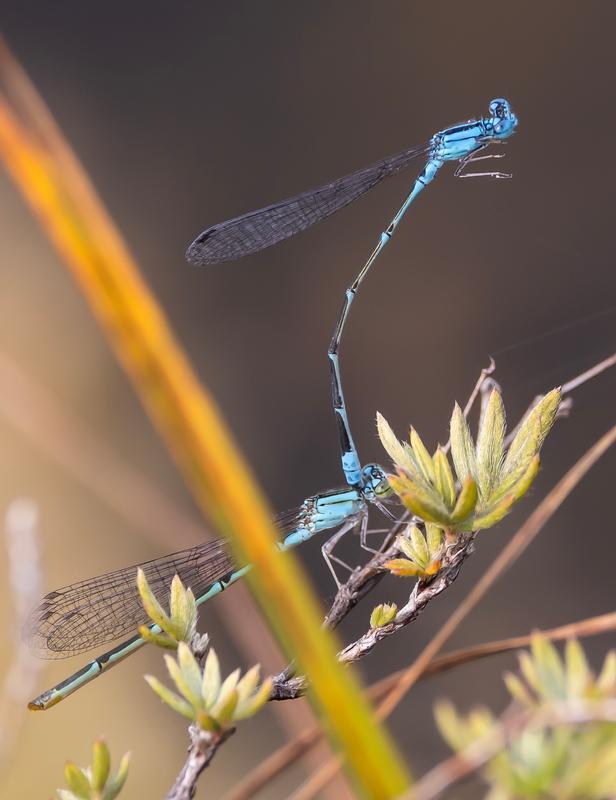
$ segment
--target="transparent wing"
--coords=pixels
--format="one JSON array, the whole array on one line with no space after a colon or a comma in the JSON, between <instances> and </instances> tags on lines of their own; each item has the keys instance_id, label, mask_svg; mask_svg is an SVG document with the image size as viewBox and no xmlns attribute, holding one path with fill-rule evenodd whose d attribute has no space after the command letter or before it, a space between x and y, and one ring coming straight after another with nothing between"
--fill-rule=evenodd
<instances>
[{"instance_id":1,"label":"transparent wing","mask_svg":"<svg viewBox=\"0 0 616 800\"><path fill-rule=\"evenodd\" d=\"M30 616L24 631L24 638L39 657L49 659L69 657L136 631L138 627L148 621L136 585L137 567L141 566L155 595L164 607L168 609L169 590L173 575L178 574L185 585L191 587L196 597L234 568L224 540L214 540L177 553L78 582L47 594Z\"/></svg>"},{"instance_id":2,"label":"transparent wing","mask_svg":"<svg viewBox=\"0 0 616 800\"><path fill-rule=\"evenodd\" d=\"M177 573L184 584L191 588L197 599L216 582L230 573L235 567L224 540L218 539L166 556L78 582L47 594L29 617L22 636L38 657L46 659L57 659L69 657L135 632L140 625L148 622L136 585L137 567L142 568L155 595L164 608L168 609L170 583ZM297 525L299 510L293 509L279 515L276 520L283 536Z\"/></svg>"},{"instance_id":3,"label":"transparent wing","mask_svg":"<svg viewBox=\"0 0 616 800\"><path fill-rule=\"evenodd\" d=\"M351 203L384 179L397 173L407 166L417 157L426 153L430 147L428 143L383 159L353 173L270 206L243 215L211 227L202 232L188 248L186 255L188 261L198 265L212 264L237 259L273 245L310 227Z\"/></svg>"}]
</instances>

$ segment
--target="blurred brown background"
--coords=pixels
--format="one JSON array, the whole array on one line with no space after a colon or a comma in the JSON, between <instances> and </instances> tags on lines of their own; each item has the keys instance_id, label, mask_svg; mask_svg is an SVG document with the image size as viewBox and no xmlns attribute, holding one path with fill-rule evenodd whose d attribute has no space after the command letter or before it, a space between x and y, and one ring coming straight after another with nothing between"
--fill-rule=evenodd
<instances>
[{"instance_id":1,"label":"blurred brown background","mask_svg":"<svg viewBox=\"0 0 616 800\"><path fill-rule=\"evenodd\" d=\"M562 0L428 4L415 2L144 2L93 4L5 0L2 17L4 33L84 162L204 381L211 388L275 508L283 509L341 481L325 353L345 288L406 192L412 173L397 178L309 233L239 263L202 270L185 264L182 253L196 233L211 224L307 188L426 139L437 129L485 113L492 96L508 96L520 120L519 132L507 146L506 168L515 173L512 182L455 181L448 167L412 210L354 305L342 352L343 375L355 436L364 461L383 459L372 421L379 408L402 435L411 421L431 445L444 440L453 400L464 400L489 354L495 355L511 419L519 415L533 395L571 377L614 350L616 275L614 269L614 36L616 8L612 3ZM196 518L182 483L75 287L4 173L0 177L2 261L0 276L0 350L57 398L68 417L96 432L123 460L151 478ZM147 670L162 674L159 653L142 653L47 714L29 714L2 775L2 797L45 798L60 784L64 759L87 763L91 739L104 732L115 756L134 751L126 798L162 797L184 758L184 724L156 701L140 676ZM613 453L607 455L525 555L455 636L455 647L555 625L614 609ZM1 416L0 510L21 494L39 503L46 588L174 550L175 531L157 546ZM574 415L560 424L545 450L543 470L532 496L507 522L486 536L455 587L406 632L387 643L361 667L367 681L408 663L448 615L533 505L586 448L613 423L615 374L607 374L576 393ZM448 694L464 706L482 699L498 710L506 699L499 673L514 660L505 656L420 685L392 717L392 729L420 772L446 752L431 724L434 698ZM268 710L225 747L202 782L198 797L215 796L288 737ZM410 585L393 579L383 583L343 628L345 638L361 632L376 601L402 598ZM207 624L226 667L247 661L227 637L217 602L207 608ZM300 552L325 601L333 590L315 541ZM10 661L11 597L2 578L2 671ZM83 662L51 663L38 680L44 689ZM587 643L595 662L611 643L605 638ZM588 320L528 344L519 344L588 316ZM282 781L265 796L285 797L293 783Z\"/></svg>"}]
</instances>

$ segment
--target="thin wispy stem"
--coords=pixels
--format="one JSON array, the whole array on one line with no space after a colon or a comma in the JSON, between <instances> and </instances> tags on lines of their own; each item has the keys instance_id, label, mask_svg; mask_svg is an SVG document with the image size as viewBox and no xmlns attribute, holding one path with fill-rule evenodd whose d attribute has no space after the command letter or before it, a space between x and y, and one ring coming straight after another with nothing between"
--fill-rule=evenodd
<instances>
[{"instance_id":1,"label":"thin wispy stem","mask_svg":"<svg viewBox=\"0 0 616 800\"><path fill-rule=\"evenodd\" d=\"M29 651L27 646L21 639L20 632L29 613L39 599L43 584L40 554L39 512L33 501L23 498L17 498L9 505L4 518L4 543L8 557L8 584L13 602L10 637L10 642L5 645L10 655L10 662L0 686L0 763L6 763L24 721L23 708L35 688L43 665Z\"/></svg>"}]
</instances>

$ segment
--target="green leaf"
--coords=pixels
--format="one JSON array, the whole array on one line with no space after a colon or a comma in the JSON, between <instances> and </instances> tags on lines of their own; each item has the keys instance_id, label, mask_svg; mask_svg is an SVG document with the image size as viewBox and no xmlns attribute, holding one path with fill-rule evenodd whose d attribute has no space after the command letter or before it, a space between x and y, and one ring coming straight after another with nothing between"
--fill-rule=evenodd
<instances>
[{"instance_id":1,"label":"green leaf","mask_svg":"<svg viewBox=\"0 0 616 800\"><path fill-rule=\"evenodd\" d=\"M145 679L148 684L161 700L174 710L192 721L195 719L195 712L192 706L185 700L174 693L165 686L155 677L150 675L146 675Z\"/></svg>"},{"instance_id":2,"label":"green leaf","mask_svg":"<svg viewBox=\"0 0 616 800\"><path fill-rule=\"evenodd\" d=\"M492 527L500 521L510 510L514 503L522 497L528 490L534 481L538 472L540 464L540 460L537 454L531 461L525 472L511 489L508 495L484 509L481 514L472 520L474 530L486 529Z\"/></svg>"},{"instance_id":3,"label":"green leaf","mask_svg":"<svg viewBox=\"0 0 616 800\"><path fill-rule=\"evenodd\" d=\"M540 686L540 682L535 663L528 652L524 651L519 654L519 659L520 669L524 677L529 685L535 692L539 692Z\"/></svg>"},{"instance_id":4,"label":"green leaf","mask_svg":"<svg viewBox=\"0 0 616 800\"><path fill-rule=\"evenodd\" d=\"M187 613L187 618L190 623L190 628L187 632L187 636L186 641L190 642L196 631L198 612L195 597L193 592L190 588L186 591Z\"/></svg>"},{"instance_id":5,"label":"green leaf","mask_svg":"<svg viewBox=\"0 0 616 800\"><path fill-rule=\"evenodd\" d=\"M433 458L435 477L435 487L442 498L445 505L450 511L453 508L456 498L455 484L453 474L447 458L442 449L438 447Z\"/></svg>"},{"instance_id":6,"label":"green leaf","mask_svg":"<svg viewBox=\"0 0 616 800\"><path fill-rule=\"evenodd\" d=\"M395 435L389 424L381 414L377 411L377 429L379 437L384 448L395 465L412 473L416 471L416 465L411 462L402 445Z\"/></svg>"},{"instance_id":7,"label":"green leaf","mask_svg":"<svg viewBox=\"0 0 616 800\"><path fill-rule=\"evenodd\" d=\"M432 558L440 554L443 543L443 532L441 528L431 523L426 523L426 537L430 558Z\"/></svg>"},{"instance_id":8,"label":"green leaf","mask_svg":"<svg viewBox=\"0 0 616 800\"><path fill-rule=\"evenodd\" d=\"M487 529L492 527L502 520L509 512L515 500L514 495L509 495L489 507L480 514L470 519L466 528L478 531Z\"/></svg>"},{"instance_id":9,"label":"green leaf","mask_svg":"<svg viewBox=\"0 0 616 800\"><path fill-rule=\"evenodd\" d=\"M149 618L163 630L168 632L171 623L167 614L153 593L148 583L143 569L138 568L137 573L137 584L142 603Z\"/></svg>"},{"instance_id":10,"label":"green leaf","mask_svg":"<svg viewBox=\"0 0 616 800\"><path fill-rule=\"evenodd\" d=\"M501 394L497 389L493 389L490 396L479 430L476 449L478 486L483 497L487 498L498 481L504 457L504 444L506 420Z\"/></svg>"},{"instance_id":11,"label":"green leaf","mask_svg":"<svg viewBox=\"0 0 616 800\"><path fill-rule=\"evenodd\" d=\"M429 561L429 552L425 537L416 526L410 526L410 532L411 542L416 555L417 562L423 567L425 567Z\"/></svg>"},{"instance_id":12,"label":"green leaf","mask_svg":"<svg viewBox=\"0 0 616 800\"><path fill-rule=\"evenodd\" d=\"M434 712L437 726L442 736L450 747L455 751L459 751L469 744L469 739L466 727L451 702L445 700L436 703Z\"/></svg>"},{"instance_id":13,"label":"green leaf","mask_svg":"<svg viewBox=\"0 0 616 800\"><path fill-rule=\"evenodd\" d=\"M426 522L432 522L446 527L449 523L449 513L438 495L434 492L426 491L410 481L395 479L393 475L390 479L390 483L406 508Z\"/></svg>"},{"instance_id":14,"label":"green leaf","mask_svg":"<svg viewBox=\"0 0 616 800\"><path fill-rule=\"evenodd\" d=\"M257 686L259 680L260 666L257 664L247 671L237 684L238 701L239 705L243 702L253 693Z\"/></svg>"},{"instance_id":15,"label":"green leaf","mask_svg":"<svg viewBox=\"0 0 616 800\"><path fill-rule=\"evenodd\" d=\"M515 701L524 707L532 707L535 703L523 682L515 675L512 673L508 672L504 674L504 681L507 688Z\"/></svg>"},{"instance_id":16,"label":"green leaf","mask_svg":"<svg viewBox=\"0 0 616 800\"><path fill-rule=\"evenodd\" d=\"M267 678L256 693L239 707L237 707L233 715L234 720L241 720L252 716L265 705L271 696L272 686L272 679Z\"/></svg>"},{"instance_id":17,"label":"green leaf","mask_svg":"<svg viewBox=\"0 0 616 800\"><path fill-rule=\"evenodd\" d=\"M118 796L126 781L128 774L129 763L130 757L130 753L126 753L121 760L118 771L111 782L107 786L103 795L103 800L114 800Z\"/></svg>"},{"instance_id":18,"label":"green leaf","mask_svg":"<svg viewBox=\"0 0 616 800\"><path fill-rule=\"evenodd\" d=\"M191 684L190 678L187 678L178 662L170 656L165 655L164 658L167 669L176 687L190 705L198 709L201 705L201 697L200 693L195 693L194 688Z\"/></svg>"},{"instance_id":19,"label":"green leaf","mask_svg":"<svg viewBox=\"0 0 616 800\"><path fill-rule=\"evenodd\" d=\"M455 525L462 523L471 516L476 506L478 498L478 491L476 482L470 474L469 474L462 484L462 488L451 516L451 522Z\"/></svg>"},{"instance_id":20,"label":"green leaf","mask_svg":"<svg viewBox=\"0 0 616 800\"><path fill-rule=\"evenodd\" d=\"M178 636L178 640L186 640L186 636L188 625L187 615L188 607L185 588L179 576L176 574L172 579L170 595L170 615L176 629Z\"/></svg>"},{"instance_id":21,"label":"green leaf","mask_svg":"<svg viewBox=\"0 0 616 800\"><path fill-rule=\"evenodd\" d=\"M219 661L214 648L211 648L206 659L203 675L201 692L206 709L210 708L218 696L221 685L221 678Z\"/></svg>"},{"instance_id":22,"label":"green leaf","mask_svg":"<svg viewBox=\"0 0 616 800\"><path fill-rule=\"evenodd\" d=\"M411 477L411 479L424 488L431 488L430 482L426 479L422 470L417 460L414 452L409 443L403 442L402 444L405 455L407 459L407 465L403 471Z\"/></svg>"},{"instance_id":23,"label":"green leaf","mask_svg":"<svg viewBox=\"0 0 616 800\"><path fill-rule=\"evenodd\" d=\"M109 777L110 765L110 757L109 750L106 744L103 740L97 740L93 746L91 780L92 788L97 791L101 791L104 787Z\"/></svg>"},{"instance_id":24,"label":"green leaf","mask_svg":"<svg viewBox=\"0 0 616 800\"><path fill-rule=\"evenodd\" d=\"M240 669L238 668L225 678L221 686L218 696L218 700L224 704L226 701L226 696L236 691L237 686L240 674Z\"/></svg>"},{"instance_id":25,"label":"green leaf","mask_svg":"<svg viewBox=\"0 0 616 800\"><path fill-rule=\"evenodd\" d=\"M616 685L616 651L612 651L607 654L600 674L597 680L597 685L602 693L614 692Z\"/></svg>"},{"instance_id":26,"label":"green leaf","mask_svg":"<svg viewBox=\"0 0 616 800\"><path fill-rule=\"evenodd\" d=\"M514 500L516 502L525 495L534 481L538 473L540 466L540 456L537 454L531 461L526 471L512 488L511 492Z\"/></svg>"},{"instance_id":27,"label":"green leaf","mask_svg":"<svg viewBox=\"0 0 616 800\"><path fill-rule=\"evenodd\" d=\"M531 645L531 651L535 662L539 683L539 693L547 699L554 699L561 700L566 698L565 679L565 673L563 663L554 645L546 638L540 635L534 635Z\"/></svg>"},{"instance_id":28,"label":"green leaf","mask_svg":"<svg viewBox=\"0 0 616 800\"><path fill-rule=\"evenodd\" d=\"M429 484L435 484L435 473L433 461L428 451L414 428L411 428L410 437L410 442L418 465L425 481Z\"/></svg>"},{"instance_id":29,"label":"green leaf","mask_svg":"<svg viewBox=\"0 0 616 800\"><path fill-rule=\"evenodd\" d=\"M220 731L221 727L216 719L207 711L202 709L197 711L195 721L202 730L212 733Z\"/></svg>"},{"instance_id":30,"label":"green leaf","mask_svg":"<svg viewBox=\"0 0 616 800\"><path fill-rule=\"evenodd\" d=\"M591 680L591 673L582 647L576 639L570 639L566 641L565 652L566 678L566 693L567 697L573 699L582 698Z\"/></svg>"},{"instance_id":31,"label":"green leaf","mask_svg":"<svg viewBox=\"0 0 616 800\"><path fill-rule=\"evenodd\" d=\"M186 696L193 705L198 706L202 705L202 674L198 664L194 656L189 647L186 643L182 642L178 645L178 661L185 684L190 693L190 697Z\"/></svg>"},{"instance_id":32,"label":"green leaf","mask_svg":"<svg viewBox=\"0 0 616 800\"><path fill-rule=\"evenodd\" d=\"M82 800L89 800L91 787L88 779L84 772L72 762L67 762L64 771L65 780L70 789L76 796Z\"/></svg>"},{"instance_id":33,"label":"green leaf","mask_svg":"<svg viewBox=\"0 0 616 800\"><path fill-rule=\"evenodd\" d=\"M403 535L399 535L396 539L396 545L399 551L405 555L409 559L414 562L418 562L418 555L412 543L407 536Z\"/></svg>"},{"instance_id":34,"label":"green leaf","mask_svg":"<svg viewBox=\"0 0 616 800\"><path fill-rule=\"evenodd\" d=\"M166 634L153 631L149 625L143 625L138 628L138 631L142 638L147 642L166 649L173 650L177 650L178 641Z\"/></svg>"},{"instance_id":35,"label":"green leaf","mask_svg":"<svg viewBox=\"0 0 616 800\"><path fill-rule=\"evenodd\" d=\"M460 406L456 403L453 410L450 426L451 452L457 476L460 483L464 483L468 476L475 478L477 473L475 449L471 434L465 418Z\"/></svg>"},{"instance_id":36,"label":"green leaf","mask_svg":"<svg viewBox=\"0 0 616 800\"><path fill-rule=\"evenodd\" d=\"M529 459L539 451L556 417L561 397L560 389L554 389L543 397L533 408L522 423L507 453L503 467L503 476L507 476L518 467L519 463Z\"/></svg>"},{"instance_id":37,"label":"green leaf","mask_svg":"<svg viewBox=\"0 0 616 800\"><path fill-rule=\"evenodd\" d=\"M370 628L380 628L390 623L395 618L397 611L397 606L394 602L393 604L381 604L374 608L370 617Z\"/></svg>"},{"instance_id":38,"label":"green leaf","mask_svg":"<svg viewBox=\"0 0 616 800\"><path fill-rule=\"evenodd\" d=\"M388 570L394 575L400 577L416 576L422 573L422 569L414 562L404 558L394 558L396 559L391 559L384 563L383 567Z\"/></svg>"},{"instance_id":39,"label":"green leaf","mask_svg":"<svg viewBox=\"0 0 616 800\"><path fill-rule=\"evenodd\" d=\"M234 683L226 690L221 689L221 693L217 701L211 709L211 716L214 717L220 726L225 726L232 720L233 714L238 702L238 694Z\"/></svg>"}]
</instances>

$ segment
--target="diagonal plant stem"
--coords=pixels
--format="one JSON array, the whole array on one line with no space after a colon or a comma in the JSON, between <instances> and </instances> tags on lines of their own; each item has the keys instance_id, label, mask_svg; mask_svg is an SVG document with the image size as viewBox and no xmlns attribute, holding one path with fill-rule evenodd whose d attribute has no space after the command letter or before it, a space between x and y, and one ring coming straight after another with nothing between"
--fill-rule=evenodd
<instances>
[{"instance_id":1,"label":"diagonal plant stem","mask_svg":"<svg viewBox=\"0 0 616 800\"><path fill-rule=\"evenodd\" d=\"M221 533L230 539L240 560L256 566L249 578L271 623L287 648L296 655L311 678L311 698L325 719L332 739L347 753L350 772L363 792L385 798L396 796L412 781L392 739L376 722L353 675L342 670L335 659L335 639L321 628L320 606L295 556L277 551L277 537L268 505L232 438L212 397L198 380L154 297L142 278L137 265L86 174L43 103L5 48L0 54L0 77L4 77L19 100L11 105L5 95L0 92L0 156L7 171L39 219L41 225L79 285L152 420L168 446L202 510L210 514Z\"/></svg>"}]
</instances>

